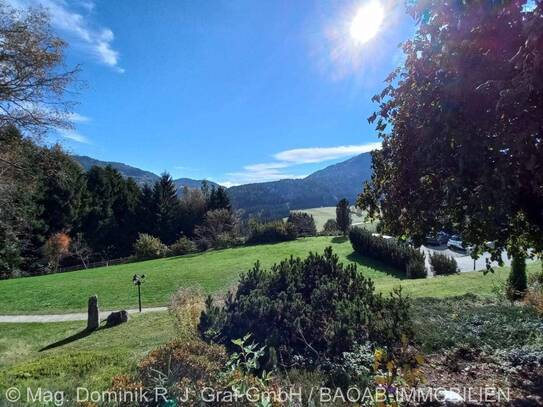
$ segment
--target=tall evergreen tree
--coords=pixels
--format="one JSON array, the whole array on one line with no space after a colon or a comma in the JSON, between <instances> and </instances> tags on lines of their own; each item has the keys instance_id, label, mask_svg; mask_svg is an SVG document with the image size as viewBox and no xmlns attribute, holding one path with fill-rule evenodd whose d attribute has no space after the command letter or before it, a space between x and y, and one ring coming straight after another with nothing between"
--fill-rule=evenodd
<instances>
[{"instance_id":1,"label":"tall evergreen tree","mask_svg":"<svg viewBox=\"0 0 543 407\"><path fill-rule=\"evenodd\" d=\"M83 223L83 232L86 240L94 250L107 258L125 256L130 254L131 247L137 236L136 209L140 191L136 184L131 180L126 181L119 172L110 166L103 168L94 166L90 169L87 175L87 185L89 205L89 209Z\"/></svg>"},{"instance_id":2,"label":"tall evergreen tree","mask_svg":"<svg viewBox=\"0 0 543 407\"><path fill-rule=\"evenodd\" d=\"M349 203L347 199L343 198L338 203L336 207L336 220L338 228L345 236L348 232L352 221L349 207Z\"/></svg>"},{"instance_id":3,"label":"tall evergreen tree","mask_svg":"<svg viewBox=\"0 0 543 407\"><path fill-rule=\"evenodd\" d=\"M138 232L153 235L157 235L156 224L156 215L157 211L153 192L153 188L146 184L142 188L139 198L137 208L136 210L137 214Z\"/></svg>"},{"instance_id":4,"label":"tall evergreen tree","mask_svg":"<svg viewBox=\"0 0 543 407\"><path fill-rule=\"evenodd\" d=\"M168 173L163 173L159 181L156 182L153 190L154 202L155 200L157 236L164 244L172 244L176 239L180 231L179 223L180 211L180 203L177 194L175 185L171 177Z\"/></svg>"},{"instance_id":5,"label":"tall evergreen tree","mask_svg":"<svg viewBox=\"0 0 543 407\"><path fill-rule=\"evenodd\" d=\"M208 201L208 210L215 210L224 209L231 210L231 205L230 200L225 188L220 185L217 189L213 186L209 194Z\"/></svg>"},{"instance_id":6,"label":"tall evergreen tree","mask_svg":"<svg viewBox=\"0 0 543 407\"><path fill-rule=\"evenodd\" d=\"M54 146L49 150L45 150L42 154L41 171L43 178L39 185L43 189L39 204L44 208L42 217L47 225L48 236L62 231L70 233L79 229L81 220L84 216L86 211L85 199L86 185L85 176L81 167L58 146Z\"/></svg>"}]
</instances>

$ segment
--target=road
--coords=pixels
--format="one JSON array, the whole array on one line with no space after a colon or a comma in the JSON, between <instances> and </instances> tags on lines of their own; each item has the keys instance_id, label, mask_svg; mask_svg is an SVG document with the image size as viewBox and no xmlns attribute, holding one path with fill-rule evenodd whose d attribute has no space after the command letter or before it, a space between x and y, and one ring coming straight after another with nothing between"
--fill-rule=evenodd
<instances>
[{"instance_id":1,"label":"road","mask_svg":"<svg viewBox=\"0 0 543 407\"><path fill-rule=\"evenodd\" d=\"M486 260L491 258L489 253L483 253L475 262L467 253L449 249L445 244L441 246L422 246L421 249L426 253L426 260L428 263L429 254L436 253L443 254L455 258L456 261L461 272L466 272L478 270L484 270L486 267ZM505 265L510 265L511 261L508 257L505 251L502 254L502 259ZM499 266L497 262L491 262L492 266Z\"/></svg>"}]
</instances>

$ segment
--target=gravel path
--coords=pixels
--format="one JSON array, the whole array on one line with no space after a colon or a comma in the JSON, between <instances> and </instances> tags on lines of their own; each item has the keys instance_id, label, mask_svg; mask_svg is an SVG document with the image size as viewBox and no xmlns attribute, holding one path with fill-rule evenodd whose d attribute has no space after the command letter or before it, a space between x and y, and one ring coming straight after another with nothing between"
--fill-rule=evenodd
<instances>
[{"instance_id":1,"label":"gravel path","mask_svg":"<svg viewBox=\"0 0 543 407\"><path fill-rule=\"evenodd\" d=\"M87 320L87 312L83 313L60 314L44 315L0 315L0 323L46 323L53 322L76 321L83 321ZM142 313L166 311L168 307L151 307L149 308L143 308ZM100 314L101 319L105 319L113 311L101 311ZM130 314L139 314L139 309L129 309L126 311Z\"/></svg>"}]
</instances>

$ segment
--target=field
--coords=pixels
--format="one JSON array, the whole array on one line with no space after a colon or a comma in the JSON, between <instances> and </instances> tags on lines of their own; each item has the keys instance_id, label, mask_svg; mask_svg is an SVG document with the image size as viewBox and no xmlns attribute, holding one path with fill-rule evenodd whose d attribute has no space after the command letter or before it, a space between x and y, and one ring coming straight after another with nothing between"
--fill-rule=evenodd
<instances>
[{"instance_id":1,"label":"field","mask_svg":"<svg viewBox=\"0 0 543 407\"><path fill-rule=\"evenodd\" d=\"M70 395L78 386L104 390L110 387L113 376L134 371L136 364L149 351L175 337L175 325L172 317L168 312L135 315L127 324L108 329L101 329L89 335L82 333L86 322L70 322L39 324L0 324L0 388L0 406L5 389L12 386L61 390L65 390Z\"/></svg>"},{"instance_id":2,"label":"field","mask_svg":"<svg viewBox=\"0 0 543 407\"><path fill-rule=\"evenodd\" d=\"M460 295L471 292L484 296L491 295L493 286L507 277L507 269L499 269L493 274L484 275L480 272L464 273L454 276L417 280L405 280L394 270L354 254L349 242L339 237L317 237L276 244L253 246L213 251L197 254L66 273L0 281L0 314L60 313L85 310L88 297L97 293L101 309L137 308L137 292L131 281L134 274L146 274L145 282L142 287L143 306L166 305L171 294L179 287L199 286L208 293L222 293L235 284L240 273L248 271L258 259L265 267L290 256L304 256L311 251L322 252L326 246L331 246L343 262L354 262L363 274L373 279L378 290L387 292L401 284L405 291L415 297L427 296L442 297ZM529 264L529 270L540 268L539 263Z\"/></svg>"},{"instance_id":3,"label":"field","mask_svg":"<svg viewBox=\"0 0 543 407\"><path fill-rule=\"evenodd\" d=\"M304 256L310 251L321 251L330 244L343 262L355 262L360 272L374 280L378 290L385 293L401 285L404 291L414 298L413 314L418 334L418 342L428 351L451 346L457 341L472 341L472 337L468 335L480 312L490 313L492 327L499 322L505 326L524 315L505 306L500 308L483 302L472 307L473 301L454 297L474 292L481 298L487 297L492 304L493 288L504 281L509 271L507 267L498 269L492 274L477 272L419 280L406 280L394 270L354 254L349 242L342 238L318 237L277 244L235 248L179 257L162 259L76 272L0 281L0 314L43 313L79 311L84 309L89 295L98 293L102 309L136 307L136 292L130 280L135 273L147 275L142 289L144 306L165 305L177 287L198 285L210 293L218 293L234 285L240 273L247 270L259 259L265 267L289 255ZM20 389L39 387L66 391L67 396L73 396L73 389L79 386L105 391L111 387L111 378L117 375L135 373L137 363L148 352L176 336L175 319L167 312L134 315L128 323L109 329L101 329L91 334L84 334L85 321L38 324L0 324L0 392L14 385ZM469 305L473 308L472 315L468 313L460 319L448 322L448 315L464 315L464 308ZM495 328L485 340L493 345L501 336ZM540 263L531 263L528 267L529 272L541 269ZM534 323L533 318L526 322L526 333ZM511 314L506 321L502 319L506 312ZM442 331L440 327L447 325L447 331ZM458 336L452 343L451 334Z\"/></svg>"},{"instance_id":4,"label":"field","mask_svg":"<svg viewBox=\"0 0 543 407\"><path fill-rule=\"evenodd\" d=\"M318 231L322 231L325 223L328 219L336 219L336 207L320 207L293 211L291 212L304 212L309 214L313 216ZM359 214L357 210L353 207L351 207L351 213L352 221L353 225L359 225L364 224L368 228L373 229L374 225L370 223L366 223L364 215Z\"/></svg>"}]
</instances>

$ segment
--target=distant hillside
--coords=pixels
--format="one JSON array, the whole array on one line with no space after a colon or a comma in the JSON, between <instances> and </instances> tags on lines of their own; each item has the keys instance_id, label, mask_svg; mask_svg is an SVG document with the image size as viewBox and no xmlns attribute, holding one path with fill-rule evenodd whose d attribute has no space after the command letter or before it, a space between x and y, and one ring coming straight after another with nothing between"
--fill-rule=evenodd
<instances>
[{"instance_id":1,"label":"distant hillside","mask_svg":"<svg viewBox=\"0 0 543 407\"><path fill-rule=\"evenodd\" d=\"M362 191L363 183L371 178L371 153L364 153L343 162L325 168L314 173L303 179L288 179L271 182L250 184L232 187L227 190L235 207L244 210L246 214L258 214L267 218L274 218L288 216L289 211L295 209L301 209L335 205L339 199L345 197L353 204L358 194Z\"/></svg>"},{"instance_id":2,"label":"distant hillside","mask_svg":"<svg viewBox=\"0 0 543 407\"><path fill-rule=\"evenodd\" d=\"M315 172L303 179L287 179L270 182L249 184L232 187L227 190L233 204L234 208L243 210L246 215L260 215L265 218L279 218L287 216L290 210L312 208L328 206L335 206L338 200L345 197L353 204L357 195L362 191L363 183L371 178L371 153L365 153ZM94 165L103 167L110 165L126 177L131 177L140 185L153 183L159 179L158 175L122 163L101 161L85 156L73 156L87 171ZM186 178L174 180L180 194L184 186L191 188L200 188L203 181ZM210 187L219 185L208 181Z\"/></svg>"},{"instance_id":3,"label":"distant hillside","mask_svg":"<svg viewBox=\"0 0 543 407\"><path fill-rule=\"evenodd\" d=\"M184 187L192 188L193 189L197 189L201 188L203 180L196 180L188 178L182 178L178 179L175 179L174 182L178 190L178 192L181 192ZM211 181L207 181L208 185L211 187L213 186L218 187L219 185Z\"/></svg>"},{"instance_id":4,"label":"distant hillside","mask_svg":"<svg viewBox=\"0 0 543 407\"><path fill-rule=\"evenodd\" d=\"M74 155L73 158L81 164L83 168L87 171L93 166L104 167L110 165L121 173L124 177L128 178L129 177L134 179L134 181L140 185L149 184L154 184L159 178L159 176L151 172L127 165L127 164L116 162L110 162L98 160L87 156L80 156ZM190 188L200 188L203 180L196 180L188 178L182 178L174 180L174 181L179 193L186 186ZM208 181L210 186L218 186L218 184Z\"/></svg>"},{"instance_id":5,"label":"distant hillside","mask_svg":"<svg viewBox=\"0 0 543 407\"><path fill-rule=\"evenodd\" d=\"M156 174L134 167L128 165L123 163L102 161L86 156L82 156L74 155L73 158L81 164L85 171L88 171L92 166L105 167L109 165L120 172L123 176L127 178L129 177L134 179L134 181L140 185L147 184L151 184L157 181L159 178Z\"/></svg>"}]
</instances>

